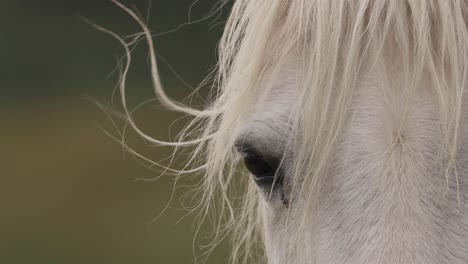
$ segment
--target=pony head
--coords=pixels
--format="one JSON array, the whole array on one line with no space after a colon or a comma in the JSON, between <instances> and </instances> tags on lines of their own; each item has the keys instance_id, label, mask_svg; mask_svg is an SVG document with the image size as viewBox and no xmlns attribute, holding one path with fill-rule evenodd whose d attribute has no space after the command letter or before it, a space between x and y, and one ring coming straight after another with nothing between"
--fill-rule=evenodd
<instances>
[{"instance_id":1,"label":"pony head","mask_svg":"<svg viewBox=\"0 0 468 264\"><path fill-rule=\"evenodd\" d=\"M192 115L193 119L181 134L178 142L162 142L149 137L139 130L128 112L130 124L149 141L178 148L190 147L192 152L186 168L175 172L179 175L197 173L202 177L200 207L203 216L211 216L210 208L215 208L220 220L215 221L217 230L230 232L233 238L232 263L257 263L265 258L271 263L462 263L455 260L466 256L467 239L445 237L440 230L452 223L451 230L463 236L468 229L461 219L468 219L465 212L454 218L455 211L464 208L460 189L465 171L457 166L463 159L463 95L466 80L468 38L465 0L400 1L370 0L349 1L339 0L236 0L219 46L219 61L213 91L205 109L199 110L173 101L167 97L159 81L151 36L145 25L140 21L150 48L150 56L155 90L161 102L170 109ZM451 254L439 254L447 245L455 246Z\"/></svg>"}]
</instances>

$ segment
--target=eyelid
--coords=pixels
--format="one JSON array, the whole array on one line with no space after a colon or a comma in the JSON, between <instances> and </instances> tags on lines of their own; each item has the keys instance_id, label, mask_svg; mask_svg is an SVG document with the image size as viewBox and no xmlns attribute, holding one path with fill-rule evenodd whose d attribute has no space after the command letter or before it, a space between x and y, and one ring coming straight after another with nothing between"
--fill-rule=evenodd
<instances>
[{"instance_id":1,"label":"eyelid","mask_svg":"<svg viewBox=\"0 0 468 264\"><path fill-rule=\"evenodd\" d=\"M252 145L246 142L245 143L245 138L240 139L242 140L236 140L234 143L234 145L238 153L242 154L247 152L247 150L251 149L255 149Z\"/></svg>"},{"instance_id":2,"label":"eyelid","mask_svg":"<svg viewBox=\"0 0 468 264\"><path fill-rule=\"evenodd\" d=\"M244 158L247 156L256 156L260 157L267 162L268 166L269 165L276 170L278 169L277 163L278 164L280 164L281 159L275 155L273 155L270 153L263 151L259 148L250 143L245 141L245 139L241 140L237 140L234 145L238 153Z\"/></svg>"},{"instance_id":3,"label":"eyelid","mask_svg":"<svg viewBox=\"0 0 468 264\"><path fill-rule=\"evenodd\" d=\"M236 149L237 151L244 159L250 157L258 157L262 159L267 165L271 167L272 170L277 171L280 169L278 165L280 164L280 159L277 158L270 154L270 155L263 152L258 149L250 144L242 143L240 144L235 144Z\"/></svg>"}]
</instances>

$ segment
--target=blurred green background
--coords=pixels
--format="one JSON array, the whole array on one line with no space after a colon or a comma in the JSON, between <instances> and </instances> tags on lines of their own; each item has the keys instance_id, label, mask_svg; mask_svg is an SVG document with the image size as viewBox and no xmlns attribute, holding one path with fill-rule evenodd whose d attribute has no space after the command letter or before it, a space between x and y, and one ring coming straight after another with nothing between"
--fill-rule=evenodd
<instances>
[{"instance_id":1,"label":"blurred green background","mask_svg":"<svg viewBox=\"0 0 468 264\"><path fill-rule=\"evenodd\" d=\"M169 209L153 222L170 201L174 183L173 178L164 177L152 182L134 180L140 178L151 178L159 175L138 162L115 141L101 131L99 127L119 138L118 133L105 113L85 97L91 97L102 103L111 102L113 90L118 81L117 58L123 55L123 50L114 39L94 29L79 17L83 16L94 22L123 36L139 32L138 26L128 15L107 0L0 0L0 148L1 179L0 190L0 263L11 264L132 263L194 263L194 253L199 254L199 246L210 242L205 237L210 226L204 226L197 240L193 243L197 226L192 215L184 217L188 212L182 209L180 196L189 189L178 188ZM178 30L155 38L163 82L172 98L182 99L189 95L215 65L216 49L229 8L228 4L208 20L182 27ZM122 2L140 12L155 33L168 31L188 21L189 11L192 21L207 16L221 0L131 0ZM155 101L136 111L135 117L149 134L160 139L171 140L183 123L177 122L169 132L169 126L179 116L163 110ZM128 85L130 105L134 107L145 100L153 98L148 67L146 45L142 42L135 51ZM128 135L129 144L154 160L162 159L170 155L170 148L148 148L130 131ZM207 263L226 263L226 249L221 246L211 257ZM122 122L117 122L118 129L122 129ZM178 78L173 71L177 72L183 79Z\"/></svg>"}]
</instances>

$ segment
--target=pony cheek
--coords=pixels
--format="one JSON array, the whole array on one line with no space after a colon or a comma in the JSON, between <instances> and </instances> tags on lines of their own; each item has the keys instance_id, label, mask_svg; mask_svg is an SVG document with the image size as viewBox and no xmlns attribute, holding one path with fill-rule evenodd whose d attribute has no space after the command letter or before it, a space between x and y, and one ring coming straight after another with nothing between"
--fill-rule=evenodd
<instances>
[{"instance_id":1,"label":"pony cheek","mask_svg":"<svg viewBox=\"0 0 468 264\"><path fill-rule=\"evenodd\" d=\"M284 263L280 260L288 259L291 263L296 263L294 256L291 255L292 251L288 253L288 249L291 245L289 240L291 231L295 231L287 227L288 215L288 210L283 206L281 201L269 202L261 201L262 226L265 239L265 247L266 255L268 256L269 264Z\"/></svg>"}]
</instances>

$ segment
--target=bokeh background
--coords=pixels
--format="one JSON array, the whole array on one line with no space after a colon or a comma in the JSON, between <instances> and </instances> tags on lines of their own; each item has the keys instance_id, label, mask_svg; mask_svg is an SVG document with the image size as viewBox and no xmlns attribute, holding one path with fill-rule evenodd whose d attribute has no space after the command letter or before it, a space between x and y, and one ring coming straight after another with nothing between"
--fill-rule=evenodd
<instances>
[{"instance_id":1,"label":"bokeh background","mask_svg":"<svg viewBox=\"0 0 468 264\"><path fill-rule=\"evenodd\" d=\"M172 177L163 177L155 181L135 180L141 178L152 178L159 175L124 151L121 145L102 131L118 137L123 125L115 116L116 128L110 118L88 98L111 105L113 92L118 80L117 59L123 55L123 50L114 39L85 23L80 17L85 17L97 24L124 36L139 32L138 26L128 15L107 0L0 0L0 242L0 263L15 264L173 263L194 263L194 254L201 254L200 247L209 242L209 225L203 226L194 243L195 232L198 226L191 215L182 209L181 196L187 189L177 188L167 210L154 220L166 207L171 199L174 182ZM179 100L187 97L204 79L216 63L216 49L230 6L228 2L219 12L204 21L184 26L176 31L155 38L163 82L171 96ZM212 13L221 0L130 0L122 2L140 12L154 33L170 31L190 19L194 21ZM135 112L135 117L147 132L157 138L167 140L173 138L184 121L171 125L179 116L164 110L155 102L150 102ZM143 41L135 50L128 86L130 107L154 97L150 83L146 46ZM154 160L162 160L170 154L170 149L148 147L129 130L126 137L131 146ZM220 246L209 259L207 263L226 263L227 248ZM206 91L204 87L200 93L200 103ZM119 108L117 97L114 108Z\"/></svg>"}]
</instances>

